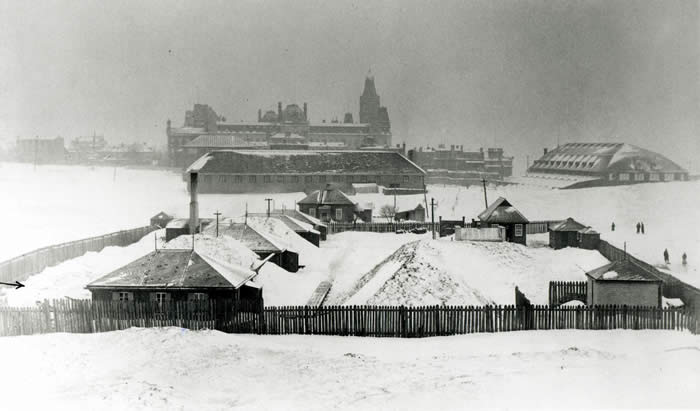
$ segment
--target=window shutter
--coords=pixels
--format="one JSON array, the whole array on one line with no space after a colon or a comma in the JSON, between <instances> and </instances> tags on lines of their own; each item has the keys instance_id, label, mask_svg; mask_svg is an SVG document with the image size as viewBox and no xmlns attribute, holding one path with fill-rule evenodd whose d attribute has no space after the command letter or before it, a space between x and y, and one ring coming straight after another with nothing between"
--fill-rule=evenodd
<instances>
[{"instance_id":1,"label":"window shutter","mask_svg":"<svg viewBox=\"0 0 700 411\"><path fill-rule=\"evenodd\" d=\"M152 304L153 303L157 301L156 295L158 294L154 292L150 292L152 293L149 293L149 300Z\"/></svg>"},{"instance_id":2,"label":"window shutter","mask_svg":"<svg viewBox=\"0 0 700 411\"><path fill-rule=\"evenodd\" d=\"M112 301L119 301L119 292L112 292Z\"/></svg>"},{"instance_id":3,"label":"window shutter","mask_svg":"<svg viewBox=\"0 0 700 411\"><path fill-rule=\"evenodd\" d=\"M127 293L128 295L128 300L129 302L133 302L134 301L134 297L133 292L129 292Z\"/></svg>"},{"instance_id":4,"label":"window shutter","mask_svg":"<svg viewBox=\"0 0 700 411\"><path fill-rule=\"evenodd\" d=\"M171 293L165 293L165 302L168 303L171 301Z\"/></svg>"}]
</instances>

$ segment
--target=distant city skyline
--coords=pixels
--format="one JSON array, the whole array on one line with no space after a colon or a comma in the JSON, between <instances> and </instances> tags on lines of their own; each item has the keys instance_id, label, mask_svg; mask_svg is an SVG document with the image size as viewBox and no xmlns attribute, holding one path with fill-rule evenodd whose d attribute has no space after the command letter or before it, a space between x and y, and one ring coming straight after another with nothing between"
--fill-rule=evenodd
<instances>
[{"instance_id":1,"label":"distant city skyline","mask_svg":"<svg viewBox=\"0 0 700 411\"><path fill-rule=\"evenodd\" d=\"M165 120L181 126L184 112L195 103L208 104L232 122L257 120L257 109L275 109L274 105L308 102L311 121L339 119L348 111L359 122L358 94L369 68L390 117L394 142L414 146L462 144L467 149L495 146L516 157L519 169L558 142L626 142L661 152L688 169L699 171L698 94L700 42L699 1L490 1L446 1L439 4L418 1L362 2L195 2L140 2L98 3L61 1L41 5L10 1L0 5L0 71L0 138L12 141L18 136L62 136L67 139L96 132L112 142L143 142L166 145Z\"/></svg>"}]
</instances>

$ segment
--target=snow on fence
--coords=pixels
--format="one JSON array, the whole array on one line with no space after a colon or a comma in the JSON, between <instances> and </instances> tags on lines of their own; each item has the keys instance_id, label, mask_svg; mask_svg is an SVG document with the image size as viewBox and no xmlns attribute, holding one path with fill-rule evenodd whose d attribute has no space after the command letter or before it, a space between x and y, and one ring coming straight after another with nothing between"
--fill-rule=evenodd
<instances>
[{"instance_id":1,"label":"snow on fence","mask_svg":"<svg viewBox=\"0 0 700 411\"><path fill-rule=\"evenodd\" d=\"M17 280L25 280L32 275L40 272L46 268L83 255L88 252L100 251L107 246L126 246L138 241L150 232L154 231L158 227L147 226L137 228L84 239L41 248L0 263L0 282L13 282Z\"/></svg>"},{"instance_id":2,"label":"snow on fence","mask_svg":"<svg viewBox=\"0 0 700 411\"><path fill-rule=\"evenodd\" d=\"M415 228L424 228L430 232L433 224L437 233L440 227L439 223L421 222L413 222L373 223L346 223L330 222L328 225L328 233L333 234L348 231L373 232L385 233L388 232L395 232L399 230L409 231Z\"/></svg>"},{"instance_id":3,"label":"snow on fence","mask_svg":"<svg viewBox=\"0 0 700 411\"><path fill-rule=\"evenodd\" d=\"M463 228L455 227L455 240L460 241L505 241L505 229L502 227L474 228L468 227Z\"/></svg>"},{"instance_id":4,"label":"snow on fence","mask_svg":"<svg viewBox=\"0 0 700 411\"><path fill-rule=\"evenodd\" d=\"M587 299L587 281L572 281L568 282L560 281L549 281L549 305L554 306L558 306L574 300L582 302L585 304Z\"/></svg>"},{"instance_id":5,"label":"snow on fence","mask_svg":"<svg viewBox=\"0 0 700 411\"><path fill-rule=\"evenodd\" d=\"M397 337L425 337L490 332L504 332L524 330L578 329L587 330L636 329L689 330L696 335L700 330L700 323L690 312L680 308L609 306L554 307L550 306L439 306L417 307L395 306L338 306L312 307L308 306L235 308L231 305L199 304L180 302L163 305L143 303L95 302L88 300L59 300L32 308L0 308L0 336L58 332L91 333L119 330L131 327L156 327L175 326L190 329L214 329L231 333L284 334L312 334L346 336Z\"/></svg>"}]
</instances>

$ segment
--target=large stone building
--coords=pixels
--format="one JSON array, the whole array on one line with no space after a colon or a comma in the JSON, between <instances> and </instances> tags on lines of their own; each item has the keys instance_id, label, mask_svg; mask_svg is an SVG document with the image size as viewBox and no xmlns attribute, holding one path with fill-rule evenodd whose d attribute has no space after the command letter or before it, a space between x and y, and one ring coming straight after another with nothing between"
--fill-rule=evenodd
<instances>
[{"instance_id":1,"label":"large stone building","mask_svg":"<svg viewBox=\"0 0 700 411\"><path fill-rule=\"evenodd\" d=\"M221 150L209 152L194 162L187 170L191 180L195 174L199 193L294 192L309 192L323 188L329 183L334 183L340 190L352 192L352 183L374 183L385 187L423 190L425 172L418 166L399 153L392 151L353 150L333 151L294 150Z\"/></svg>"},{"instance_id":2,"label":"large stone building","mask_svg":"<svg viewBox=\"0 0 700 411\"><path fill-rule=\"evenodd\" d=\"M195 104L192 110L187 110L183 127L172 127L169 119L167 123L168 152L172 165L187 167L203 151L226 148L244 149L250 144L256 148L266 147L273 149L359 149L365 147L375 147L388 148L392 144L389 118L387 108L380 105L380 97L377 93L373 77L369 74L365 80L364 89L360 98L359 111L359 123L354 123L352 113L345 113L342 123L336 120L329 122L311 122L309 115L308 106L305 102L302 107L296 104L283 105L279 101L276 111L271 110L264 113L259 109L257 122L227 122L225 117L218 115L210 106L203 104ZM216 143L209 147L205 144Z\"/></svg>"},{"instance_id":3,"label":"large stone building","mask_svg":"<svg viewBox=\"0 0 700 411\"><path fill-rule=\"evenodd\" d=\"M558 179L565 183L558 188L574 188L609 185L630 184L646 182L675 181L688 181L688 172L672 161L662 155L630 144L620 143L568 143L552 150L544 149L544 154L528 168L526 177L555 183Z\"/></svg>"},{"instance_id":4,"label":"large stone building","mask_svg":"<svg viewBox=\"0 0 700 411\"><path fill-rule=\"evenodd\" d=\"M448 148L440 144L437 148L432 147L413 149L408 151L408 157L427 172L427 184L449 184L462 185L481 184L481 178L491 181L499 181L512 175L513 157L505 156L502 148L488 148L486 152L482 149L473 152L464 150L462 145L453 145Z\"/></svg>"}]
</instances>

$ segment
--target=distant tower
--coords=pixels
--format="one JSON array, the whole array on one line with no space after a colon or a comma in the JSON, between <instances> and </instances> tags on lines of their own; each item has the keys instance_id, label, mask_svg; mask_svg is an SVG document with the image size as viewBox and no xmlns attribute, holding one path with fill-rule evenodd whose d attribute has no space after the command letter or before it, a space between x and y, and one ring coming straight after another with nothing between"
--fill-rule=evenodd
<instances>
[{"instance_id":1,"label":"distant tower","mask_svg":"<svg viewBox=\"0 0 700 411\"><path fill-rule=\"evenodd\" d=\"M360 98L360 104L359 119L360 123L371 124L376 122L380 105L380 98L376 91L373 74L372 76L371 69L366 76L363 92Z\"/></svg>"}]
</instances>

